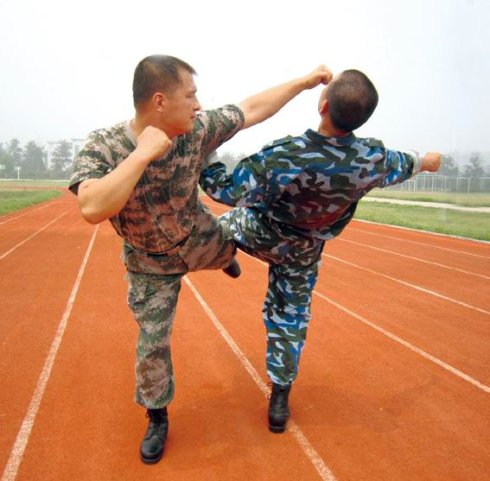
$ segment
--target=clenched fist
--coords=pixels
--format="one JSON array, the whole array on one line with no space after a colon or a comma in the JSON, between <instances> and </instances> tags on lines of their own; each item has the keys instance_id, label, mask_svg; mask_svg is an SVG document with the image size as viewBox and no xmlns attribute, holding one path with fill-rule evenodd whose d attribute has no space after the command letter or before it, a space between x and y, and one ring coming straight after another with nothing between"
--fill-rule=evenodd
<instances>
[{"instance_id":1,"label":"clenched fist","mask_svg":"<svg viewBox=\"0 0 490 481\"><path fill-rule=\"evenodd\" d=\"M436 172L440 168L441 162L442 154L437 152L427 152L421 159L422 163L421 170L432 172Z\"/></svg>"},{"instance_id":2,"label":"clenched fist","mask_svg":"<svg viewBox=\"0 0 490 481\"><path fill-rule=\"evenodd\" d=\"M326 85L330 82L333 76L332 72L325 65L321 65L304 77L305 87L306 89L310 89L315 87L321 83Z\"/></svg>"},{"instance_id":3,"label":"clenched fist","mask_svg":"<svg viewBox=\"0 0 490 481\"><path fill-rule=\"evenodd\" d=\"M137 151L140 156L149 162L163 157L172 147L172 142L164 131L158 128L152 126L148 126L137 136Z\"/></svg>"}]
</instances>

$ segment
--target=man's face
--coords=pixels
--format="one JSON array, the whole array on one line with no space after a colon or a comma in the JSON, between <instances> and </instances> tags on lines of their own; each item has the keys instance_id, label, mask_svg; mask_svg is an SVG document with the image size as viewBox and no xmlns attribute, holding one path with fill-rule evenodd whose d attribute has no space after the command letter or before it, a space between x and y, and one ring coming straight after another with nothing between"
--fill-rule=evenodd
<instances>
[{"instance_id":1,"label":"man's face","mask_svg":"<svg viewBox=\"0 0 490 481\"><path fill-rule=\"evenodd\" d=\"M166 99L163 105L162 112L162 123L161 128L171 137L184 134L192 131L196 118L197 112L202 109L196 95L197 90L194 81L193 75L185 70L181 70L180 75L182 80L182 84L178 86L169 93L165 95Z\"/></svg>"}]
</instances>

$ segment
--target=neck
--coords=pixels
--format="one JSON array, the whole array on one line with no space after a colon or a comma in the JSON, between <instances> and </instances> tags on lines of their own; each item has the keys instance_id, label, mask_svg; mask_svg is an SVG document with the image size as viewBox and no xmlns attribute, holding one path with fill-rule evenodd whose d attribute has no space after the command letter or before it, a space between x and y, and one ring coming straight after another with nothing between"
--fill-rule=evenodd
<instances>
[{"instance_id":1,"label":"neck","mask_svg":"<svg viewBox=\"0 0 490 481\"><path fill-rule=\"evenodd\" d=\"M345 137L349 136L352 132L346 132L337 128L333 126L329 118L322 118L321 122L318 129L318 133L327 137Z\"/></svg>"},{"instance_id":2,"label":"neck","mask_svg":"<svg viewBox=\"0 0 490 481\"><path fill-rule=\"evenodd\" d=\"M158 128L166 133L168 137L172 140L176 136L168 132L166 128L163 128L155 118L148 114L136 111L135 116L130 122L130 126L132 131L136 137L140 135L143 130L148 126L152 126Z\"/></svg>"},{"instance_id":3,"label":"neck","mask_svg":"<svg viewBox=\"0 0 490 481\"><path fill-rule=\"evenodd\" d=\"M146 127L151 124L150 122L146 121L145 120L142 115L138 114L136 111L134 119L131 120L130 125L131 129L136 137L138 137L145 128Z\"/></svg>"}]
</instances>

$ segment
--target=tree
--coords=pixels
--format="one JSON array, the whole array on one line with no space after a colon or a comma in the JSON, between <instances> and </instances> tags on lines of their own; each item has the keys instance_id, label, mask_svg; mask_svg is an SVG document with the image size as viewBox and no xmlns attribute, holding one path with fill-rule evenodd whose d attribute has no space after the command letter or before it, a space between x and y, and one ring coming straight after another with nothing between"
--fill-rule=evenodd
<instances>
[{"instance_id":1,"label":"tree","mask_svg":"<svg viewBox=\"0 0 490 481\"><path fill-rule=\"evenodd\" d=\"M22 157L22 153L23 153L20 142L17 138L12 138L7 144L6 149L7 153L11 155L14 163L14 166L19 166L21 165Z\"/></svg>"},{"instance_id":2,"label":"tree","mask_svg":"<svg viewBox=\"0 0 490 481\"><path fill-rule=\"evenodd\" d=\"M441 166L436 174L442 175L451 176L457 176L459 172L458 171L458 167L455 158L452 154L443 154L441 161Z\"/></svg>"},{"instance_id":3,"label":"tree","mask_svg":"<svg viewBox=\"0 0 490 481\"><path fill-rule=\"evenodd\" d=\"M25 178L43 178L46 174L46 167L44 161L44 149L38 145L33 141L29 141L24 148L21 165L21 175Z\"/></svg>"},{"instance_id":4,"label":"tree","mask_svg":"<svg viewBox=\"0 0 490 481\"><path fill-rule=\"evenodd\" d=\"M2 143L0 143L0 167L0 177L7 178L13 177L15 172L14 163L14 159L7 151L4 147Z\"/></svg>"},{"instance_id":5,"label":"tree","mask_svg":"<svg viewBox=\"0 0 490 481\"><path fill-rule=\"evenodd\" d=\"M65 140L58 142L52 154L51 158L52 162L51 171L51 176L54 178L66 178L70 177L73 160L72 151L72 144L69 142Z\"/></svg>"},{"instance_id":6,"label":"tree","mask_svg":"<svg viewBox=\"0 0 490 481\"><path fill-rule=\"evenodd\" d=\"M483 165L483 161L480 152L475 152L470 155L469 163L465 166L464 171L464 175L468 177L474 177L472 178L481 177L485 177L485 171Z\"/></svg>"},{"instance_id":7,"label":"tree","mask_svg":"<svg viewBox=\"0 0 490 481\"><path fill-rule=\"evenodd\" d=\"M459 172L458 166L455 159L452 154L448 154L443 156L442 160L441 167L438 172L439 175L452 176L457 177Z\"/></svg>"}]
</instances>

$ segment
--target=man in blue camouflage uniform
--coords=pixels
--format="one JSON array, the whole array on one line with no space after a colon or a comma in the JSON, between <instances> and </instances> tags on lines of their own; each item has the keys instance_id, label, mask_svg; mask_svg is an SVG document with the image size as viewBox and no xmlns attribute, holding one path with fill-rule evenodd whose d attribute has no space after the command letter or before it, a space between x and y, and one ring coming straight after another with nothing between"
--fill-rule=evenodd
<instances>
[{"instance_id":1,"label":"man in blue camouflage uniform","mask_svg":"<svg viewBox=\"0 0 490 481\"><path fill-rule=\"evenodd\" d=\"M210 163L201 175L201 185L209 196L217 201L237 208L221 216L220 220L228 233L241 249L269 264L269 285L263 308L263 315L267 333L267 373L272 382L272 392L269 405L269 429L273 432L284 432L289 415L288 398L292 383L296 377L310 317L311 295L316 282L324 243L340 234L353 217L359 200L372 189L402 182L422 170L436 171L440 165L440 154L430 152L423 157L414 152L402 152L386 149L379 140L358 138L351 132L368 120L377 105L378 97L375 87L363 73L356 70L347 70L336 76L322 92L318 105L321 121L318 131L310 129L296 137L286 137L266 146L259 152L242 160L229 175L225 165L219 162Z\"/></svg>"},{"instance_id":2,"label":"man in blue camouflage uniform","mask_svg":"<svg viewBox=\"0 0 490 481\"><path fill-rule=\"evenodd\" d=\"M117 233L123 238L123 258L128 271L128 303L139 326L136 366L136 402L146 408L149 424L140 448L141 460L146 463L157 463L162 457L168 429L167 406L174 396L174 383L170 349L170 338L182 277L191 270L227 268L236 252L234 243L225 237L217 219L206 210L198 198L198 181L202 168L202 160L241 129L249 127L270 117L300 92L331 80L331 72L322 66L305 76L280 85L248 98L239 104L202 112L196 94L193 67L175 57L156 55L143 59L136 68L133 83L135 118L92 133L76 159L70 189L77 194L82 217L94 224L109 219ZM240 270L231 272L235 277Z\"/></svg>"}]
</instances>

